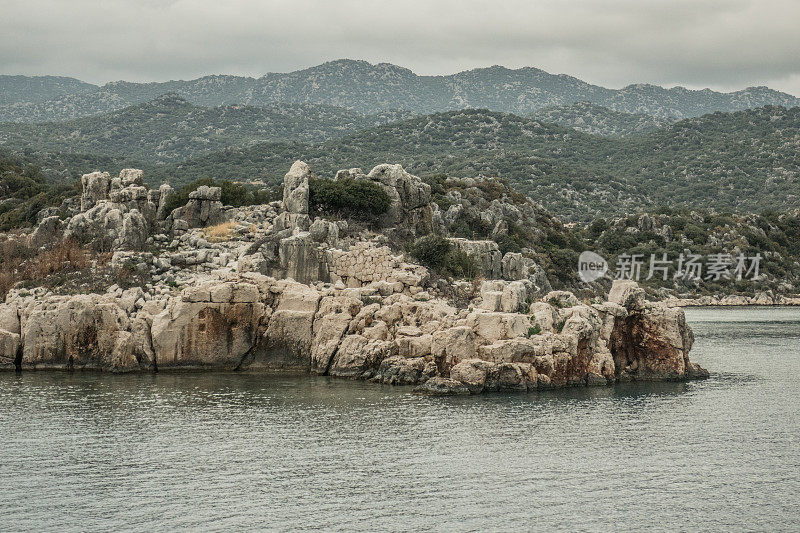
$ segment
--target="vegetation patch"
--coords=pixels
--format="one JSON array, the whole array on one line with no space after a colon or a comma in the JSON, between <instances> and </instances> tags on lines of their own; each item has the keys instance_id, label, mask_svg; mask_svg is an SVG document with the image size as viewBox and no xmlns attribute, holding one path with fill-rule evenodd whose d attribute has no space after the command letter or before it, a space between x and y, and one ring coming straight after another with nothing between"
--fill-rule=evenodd
<instances>
[{"instance_id":1,"label":"vegetation patch","mask_svg":"<svg viewBox=\"0 0 800 533\"><path fill-rule=\"evenodd\" d=\"M207 241L214 243L229 241L233 238L234 233L235 223L231 221L227 221L213 226L206 227L202 231Z\"/></svg>"},{"instance_id":2,"label":"vegetation patch","mask_svg":"<svg viewBox=\"0 0 800 533\"><path fill-rule=\"evenodd\" d=\"M47 286L53 288L62 285L69 274L88 269L98 260L103 261L108 258L101 258L95 254L88 248L71 239L62 240L42 249L30 246L25 242L15 239L7 239L0 242L0 301L4 301L5 297L9 290L19 283L23 286Z\"/></svg>"},{"instance_id":3,"label":"vegetation patch","mask_svg":"<svg viewBox=\"0 0 800 533\"><path fill-rule=\"evenodd\" d=\"M461 250L450 241L439 235L429 235L416 240L412 246L410 252L421 264L438 273L460 279L473 279L478 273L477 264L473 257Z\"/></svg>"},{"instance_id":4,"label":"vegetation patch","mask_svg":"<svg viewBox=\"0 0 800 533\"><path fill-rule=\"evenodd\" d=\"M31 226L36 223L38 211L47 207L59 206L65 198L81 194L78 182L64 183L55 185L47 182L37 167L32 165L20 166L10 159L0 157L0 231L7 231L13 228Z\"/></svg>"},{"instance_id":5,"label":"vegetation patch","mask_svg":"<svg viewBox=\"0 0 800 533\"><path fill-rule=\"evenodd\" d=\"M346 218L351 218L363 220L370 220L387 212L391 205L391 199L385 191L377 184L371 181L347 179L334 180L322 179L311 179L310 184L309 205L311 212Z\"/></svg>"},{"instance_id":6,"label":"vegetation patch","mask_svg":"<svg viewBox=\"0 0 800 533\"><path fill-rule=\"evenodd\" d=\"M526 335L529 338L533 336L541 334L542 330L541 326L538 324L534 324L534 325L528 328Z\"/></svg>"}]
</instances>

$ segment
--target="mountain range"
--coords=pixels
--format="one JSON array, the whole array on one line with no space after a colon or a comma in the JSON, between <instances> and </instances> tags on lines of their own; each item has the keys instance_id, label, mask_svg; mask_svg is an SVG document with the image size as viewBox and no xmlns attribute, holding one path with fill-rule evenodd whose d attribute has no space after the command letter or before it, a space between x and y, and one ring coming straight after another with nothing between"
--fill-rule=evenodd
<instances>
[{"instance_id":1,"label":"mountain range","mask_svg":"<svg viewBox=\"0 0 800 533\"><path fill-rule=\"evenodd\" d=\"M410 113L388 112L372 115L364 115L344 108L315 104L272 104L261 107L234 105L211 107L195 106L172 92L150 101L100 115L49 123L0 123L0 147L17 151L23 150L93 154L127 157L150 163L163 163L174 162L233 146L245 147L260 142L291 140L307 142L320 142L382 124L411 117Z\"/></svg>"},{"instance_id":2,"label":"mountain range","mask_svg":"<svg viewBox=\"0 0 800 533\"><path fill-rule=\"evenodd\" d=\"M221 128L216 144L228 148L198 152L193 142L182 146L176 139L169 147L187 149L194 156L161 158L169 150L154 150L155 143L176 130L171 126L162 132L154 124L181 124L161 109L168 104L178 110L191 110L195 107L173 97L105 116L103 128L79 130L73 143L66 130L56 130L61 137L42 137L16 149L4 148L22 162L36 163L48 174L75 176L97 169L115 171L128 166L142 167L153 184L167 180L178 187L199 177L277 183L294 160L305 159L320 176L331 176L337 169L360 166L366 169L387 161L399 163L418 175L491 176L504 178L562 217L574 221L668 206L698 207L740 212L800 207L800 108L767 107L731 113L716 113L684 120L651 132L619 138L592 135L532 118L485 110L465 110L425 115L348 132L328 130L329 139L322 142L302 142L296 133L309 134L302 121L286 117L297 129L273 128L293 134L279 141L255 142L252 128ZM133 126L115 130L108 125L126 121L117 118L118 113L142 113L155 110L167 119L137 117ZM207 116L226 117L227 108L218 108ZM168 138L191 140L190 130L185 135ZM308 113L307 107L297 107L298 112ZM249 140L234 144L236 138ZM59 126L53 124L24 127Z\"/></svg>"},{"instance_id":3,"label":"mountain range","mask_svg":"<svg viewBox=\"0 0 800 533\"><path fill-rule=\"evenodd\" d=\"M6 104L0 107L0 154L20 164L35 164L51 181L69 180L96 169L115 171L129 166L143 168L153 184L168 180L176 187L202 177L276 184L295 159L305 159L319 175L332 175L337 169L358 166L368 169L383 162L399 163L418 175L493 176L506 179L566 220L584 220L663 207L714 208L725 211L747 212L800 207L800 113L798 98L762 87L729 93L633 85L620 90L604 89L571 77L529 68L512 70L496 66L447 76L420 76L394 65L343 60L288 74L269 74L260 78L211 76L195 80L145 84L117 82L98 87L68 78L0 76Z\"/></svg>"},{"instance_id":4,"label":"mountain range","mask_svg":"<svg viewBox=\"0 0 800 533\"><path fill-rule=\"evenodd\" d=\"M0 76L0 87L5 96L0 101L0 122L42 122L66 120L105 113L152 100L166 93L175 93L194 105L217 107L225 105L317 104L341 107L367 115L396 110L424 114L468 108L482 108L527 116L544 108L588 102L619 112L649 115L663 119L676 120L721 111L735 111L767 105L800 106L800 98L764 87L753 87L729 93L673 87L669 89L647 84L635 84L619 89L604 88L564 74L554 75L533 67L510 69L499 66L480 68L443 76L420 76L405 68L386 63L375 64L354 60L338 60L290 73L270 73L258 78L221 75L207 76L193 80L152 83L114 82L97 87L70 78Z\"/></svg>"}]
</instances>

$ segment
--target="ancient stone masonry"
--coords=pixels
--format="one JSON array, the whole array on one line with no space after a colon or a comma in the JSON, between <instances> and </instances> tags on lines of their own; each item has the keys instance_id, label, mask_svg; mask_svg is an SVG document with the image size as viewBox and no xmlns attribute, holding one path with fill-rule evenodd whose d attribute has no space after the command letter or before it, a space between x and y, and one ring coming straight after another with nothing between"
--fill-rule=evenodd
<instances>
[{"instance_id":1,"label":"ancient stone masonry","mask_svg":"<svg viewBox=\"0 0 800 533\"><path fill-rule=\"evenodd\" d=\"M393 255L388 247L368 242L359 242L350 247L347 251L335 249L330 250L329 263L331 280L335 282L339 281L350 287L359 287L374 283L382 294L409 291L422 286L428 277L427 269L418 265L405 262L402 256Z\"/></svg>"}]
</instances>

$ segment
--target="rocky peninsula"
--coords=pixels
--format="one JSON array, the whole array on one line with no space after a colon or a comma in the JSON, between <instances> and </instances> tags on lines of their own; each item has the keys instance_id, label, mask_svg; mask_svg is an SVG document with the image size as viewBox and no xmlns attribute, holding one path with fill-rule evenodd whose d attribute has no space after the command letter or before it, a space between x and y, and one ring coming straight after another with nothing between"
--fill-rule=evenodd
<instances>
[{"instance_id":1,"label":"rocky peninsula","mask_svg":"<svg viewBox=\"0 0 800 533\"><path fill-rule=\"evenodd\" d=\"M444 236L449 246L469 260L473 281L444 278L414 260L398 243L440 233L445 221L477 205L481 219L501 233L511 224L546 223L540 207L528 198L509 203L504 195L484 205L458 198L446 209L431 200L431 187L397 165L379 165L366 174L359 169L340 170L332 181L375 184L389 199L387 210L367 224L313 212L309 204L311 170L298 160L284 177L283 199L266 204L235 208L223 206L219 187L198 187L183 206L168 210L172 187L146 188L141 170L125 169L115 178L100 172L83 175L81 196L56 211L41 212L35 229L6 235L4 242L45 250L64 242L100 243L109 250L106 265L95 259L89 269L97 274L93 290L60 291L44 286L11 288L0 307L0 369L25 371L46 369L127 372L207 370L253 372L302 372L416 387L417 392L439 394L534 390L568 386L602 385L631 380L681 380L707 377L708 373L688 358L694 338L680 307L647 301L641 288L631 281L614 281L607 298L581 301L571 292L553 289L544 270L529 253L501 251L496 242ZM123 273L146 273L146 281L135 285L114 280ZM115 274L101 278L101 269Z\"/></svg>"}]
</instances>

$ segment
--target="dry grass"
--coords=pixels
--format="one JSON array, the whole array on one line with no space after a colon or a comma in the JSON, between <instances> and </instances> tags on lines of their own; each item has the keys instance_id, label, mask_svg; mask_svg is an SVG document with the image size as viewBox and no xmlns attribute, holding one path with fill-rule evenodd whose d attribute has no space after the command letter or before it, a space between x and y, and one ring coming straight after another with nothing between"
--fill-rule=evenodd
<instances>
[{"instance_id":1,"label":"dry grass","mask_svg":"<svg viewBox=\"0 0 800 533\"><path fill-rule=\"evenodd\" d=\"M24 240L16 240L8 239L0 242L0 297L0 301L4 300L8 291L19 282L39 282L53 275L77 271L91 266L93 257L90 251L75 241L70 239L57 242L43 250L29 246Z\"/></svg>"},{"instance_id":2,"label":"dry grass","mask_svg":"<svg viewBox=\"0 0 800 533\"><path fill-rule=\"evenodd\" d=\"M231 240L234 232L235 222L225 222L212 226L207 227L202 230L206 240L212 243L216 243Z\"/></svg>"}]
</instances>

